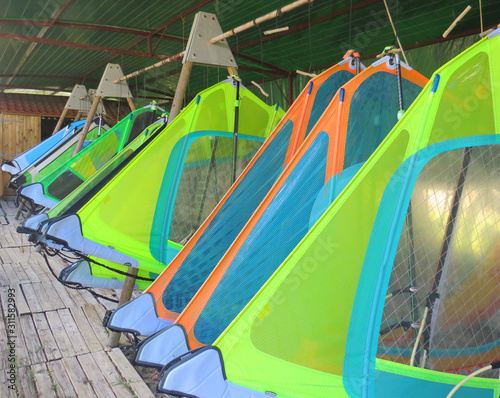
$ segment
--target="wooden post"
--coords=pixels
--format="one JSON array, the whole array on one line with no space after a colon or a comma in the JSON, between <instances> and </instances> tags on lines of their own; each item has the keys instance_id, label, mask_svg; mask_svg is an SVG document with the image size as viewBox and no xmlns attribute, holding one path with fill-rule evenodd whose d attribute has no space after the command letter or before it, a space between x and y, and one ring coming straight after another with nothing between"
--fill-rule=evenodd
<instances>
[{"instance_id":1,"label":"wooden post","mask_svg":"<svg viewBox=\"0 0 500 398\"><path fill-rule=\"evenodd\" d=\"M235 75L237 76L238 74L237 69L235 67L229 66L228 65L227 69L230 76Z\"/></svg>"},{"instance_id":2,"label":"wooden post","mask_svg":"<svg viewBox=\"0 0 500 398\"><path fill-rule=\"evenodd\" d=\"M52 134L52 135L59 131L61 129L62 125L63 122L66 115L68 111L68 109L66 108L64 108L62 113L60 117Z\"/></svg>"},{"instance_id":3,"label":"wooden post","mask_svg":"<svg viewBox=\"0 0 500 398\"><path fill-rule=\"evenodd\" d=\"M127 97L127 101L129 106L131 110L131 111L135 111L136 109L135 105L132 98L131 97Z\"/></svg>"},{"instance_id":4,"label":"wooden post","mask_svg":"<svg viewBox=\"0 0 500 398\"><path fill-rule=\"evenodd\" d=\"M21 215L24 208L25 199L21 198L19 202L19 204L15 217L16 220L18 220L20 216Z\"/></svg>"},{"instance_id":5,"label":"wooden post","mask_svg":"<svg viewBox=\"0 0 500 398\"><path fill-rule=\"evenodd\" d=\"M172 104L168 121L169 125L175 117L179 114L182 107L183 102L187 85L189 78L193 66L193 62L187 61L183 66L181 72Z\"/></svg>"},{"instance_id":6,"label":"wooden post","mask_svg":"<svg viewBox=\"0 0 500 398\"><path fill-rule=\"evenodd\" d=\"M126 277L119 300L118 307L130 301L135 284L136 277L138 272L138 268L133 267L129 265L127 273L134 275L134 277L130 276ZM108 344L110 348L118 347L121 333L112 331L110 335Z\"/></svg>"},{"instance_id":7,"label":"wooden post","mask_svg":"<svg viewBox=\"0 0 500 398\"><path fill-rule=\"evenodd\" d=\"M88 132L99 103L101 98L100 96L95 96L88 114L86 121L73 152L73 156L77 154L81 149L84 143L86 135Z\"/></svg>"},{"instance_id":8,"label":"wooden post","mask_svg":"<svg viewBox=\"0 0 500 398\"><path fill-rule=\"evenodd\" d=\"M74 121L76 121L80 120L81 116L81 111L77 111L77 113L74 119Z\"/></svg>"}]
</instances>

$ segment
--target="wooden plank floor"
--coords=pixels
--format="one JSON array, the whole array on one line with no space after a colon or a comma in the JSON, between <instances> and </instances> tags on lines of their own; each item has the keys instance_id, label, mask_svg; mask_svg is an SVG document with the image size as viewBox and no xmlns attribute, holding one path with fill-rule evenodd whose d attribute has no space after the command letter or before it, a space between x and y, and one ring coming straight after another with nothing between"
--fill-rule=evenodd
<instances>
[{"instance_id":1,"label":"wooden plank floor","mask_svg":"<svg viewBox=\"0 0 500 398\"><path fill-rule=\"evenodd\" d=\"M17 221L13 219L16 212L13 202L0 200L0 308L3 322L0 322L0 397L98 397L151 398L155 397L119 348L111 349L106 348L108 333L101 323L106 308L112 307L107 302L98 300L88 292L68 289L59 283L51 274L42 257L27 240L25 235L16 233ZM50 260L57 274L65 265L62 260ZM9 388L12 371L11 366L15 359L15 390ZM16 341L14 355L9 356L12 340ZM99 290L106 295L118 293L110 290Z\"/></svg>"}]
</instances>

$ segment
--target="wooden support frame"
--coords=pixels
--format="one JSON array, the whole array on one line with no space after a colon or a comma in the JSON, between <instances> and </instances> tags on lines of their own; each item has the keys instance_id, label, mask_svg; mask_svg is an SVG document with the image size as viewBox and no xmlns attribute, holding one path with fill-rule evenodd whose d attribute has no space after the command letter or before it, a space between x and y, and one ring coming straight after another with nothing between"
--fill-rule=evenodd
<instances>
[{"instance_id":1,"label":"wooden support frame","mask_svg":"<svg viewBox=\"0 0 500 398\"><path fill-rule=\"evenodd\" d=\"M94 97L85 123L74 150L73 156L77 154L81 149L85 140L86 134L88 133L90 126L98 108L101 98L107 97L126 98L132 110L135 110L135 106L132 100L132 95L126 82L121 82L118 84L114 84L113 81L123 76L123 72L119 64L108 64L104 72L98 87L95 91Z\"/></svg>"}]
</instances>

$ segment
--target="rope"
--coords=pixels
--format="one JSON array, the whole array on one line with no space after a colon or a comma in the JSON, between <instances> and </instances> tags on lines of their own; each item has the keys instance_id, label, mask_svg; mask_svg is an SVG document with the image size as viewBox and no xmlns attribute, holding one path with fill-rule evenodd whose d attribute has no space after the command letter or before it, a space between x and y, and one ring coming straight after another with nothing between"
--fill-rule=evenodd
<instances>
[{"instance_id":1,"label":"rope","mask_svg":"<svg viewBox=\"0 0 500 398\"><path fill-rule=\"evenodd\" d=\"M148 278L139 276L133 275L127 272L119 270L98 262L82 254L81 258L94 264L105 268L119 274L127 277L131 277L140 280L153 282L155 279Z\"/></svg>"},{"instance_id":2,"label":"rope","mask_svg":"<svg viewBox=\"0 0 500 398\"><path fill-rule=\"evenodd\" d=\"M390 22L397 41L399 48L400 48L406 63L408 64L408 62L403 48L400 41L390 13L386 0L384 0L384 3L388 16Z\"/></svg>"},{"instance_id":3,"label":"rope","mask_svg":"<svg viewBox=\"0 0 500 398\"><path fill-rule=\"evenodd\" d=\"M51 266L48 260L46 253L42 252L41 254L44 259L47 266L49 270L56 280L60 283L67 288L75 290L85 290L92 294L94 297L103 299L111 302L118 303L118 300L102 295L96 292L91 288L82 286L81 284L74 282L68 282L61 279L55 272Z\"/></svg>"},{"instance_id":4,"label":"rope","mask_svg":"<svg viewBox=\"0 0 500 398\"><path fill-rule=\"evenodd\" d=\"M73 261L81 259L85 260L89 262L107 269L111 271L127 277L131 277L135 279L144 280L144 281L153 282L155 279L148 278L140 276L133 275L127 272L119 270L98 262L83 254L77 252L73 252L79 257L70 257L62 254L61 250L50 249L45 246L43 246L46 253L51 257L58 256L64 260L69 260Z\"/></svg>"}]
</instances>

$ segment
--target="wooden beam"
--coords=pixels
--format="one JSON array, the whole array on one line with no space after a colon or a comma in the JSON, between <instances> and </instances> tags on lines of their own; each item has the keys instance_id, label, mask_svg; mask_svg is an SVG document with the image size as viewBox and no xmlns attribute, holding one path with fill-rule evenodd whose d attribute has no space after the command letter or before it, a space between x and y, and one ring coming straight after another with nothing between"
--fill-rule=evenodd
<instances>
[{"instance_id":1,"label":"wooden beam","mask_svg":"<svg viewBox=\"0 0 500 398\"><path fill-rule=\"evenodd\" d=\"M85 141L86 135L89 130L101 98L100 96L95 96L91 106L84 125L77 142L73 152L72 156L75 156L82 148Z\"/></svg>"},{"instance_id":2,"label":"wooden beam","mask_svg":"<svg viewBox=\"0 0 500 398\"><path fill-rule=\"evenodd\" d=\"M183 65L175 93L168 120L169 125L180 112L185 95L185 93L189 79L190 74L193 66L193 62L187 61Z\"/></svg>"},{"instance_id":3,"label":"wooden beam","mask_svg":"<svg viewBox=\"0 0 500 398\"><path fill-rule=\"evenodd\" d=\"M132 98L131 97L127 97L127 102L131 110L131 111L135 111L136 109L135 105Z\"/></svg>"},{"instance_id":4,"label":"wooden beam","mask_svg":"<svg viewBox=\"0 0 500 398\"><path fill-rule=\"evenodd\" d=\"M117 54L150 58L161 59L165 58L165 56L159 55L150 55L146 52L131 51L131 50L110 47L98 46L80 43L49 39L42 38L31 36L27 36L0 32L0 38L3 38L13 40L25 41L35 43L43 44L60 46L83 49L92 51L107 52Z\"/></svg>"},{"instance_id":5,"label":"wooden beam","mask_svg":"<svg viewBox=\"0 0 500 398\"><path fill-rule=\"evenodd\" d=\"M59 131L60 130L65 117L68 111L69 110L65 107L63 110L59 119L52 134L52 135Z\"/></svg>"}]
</instances>

